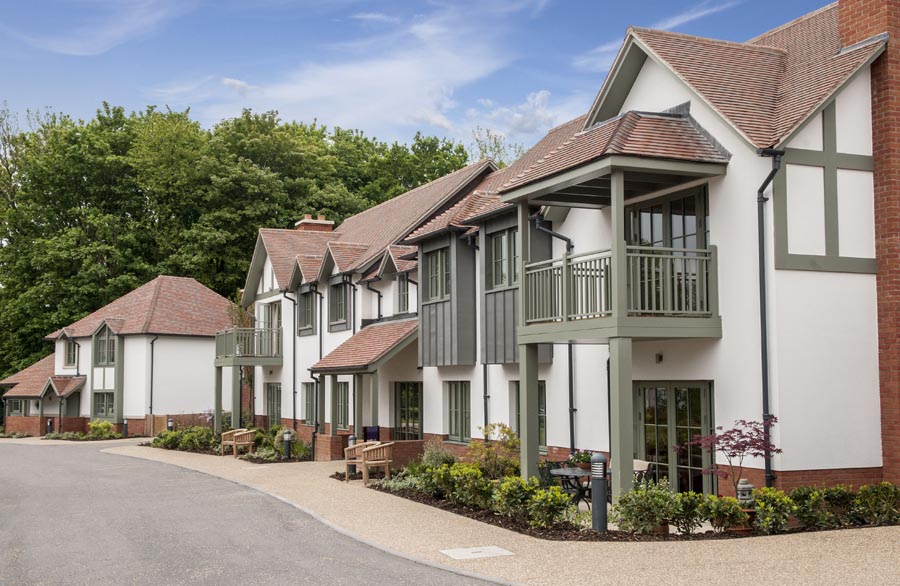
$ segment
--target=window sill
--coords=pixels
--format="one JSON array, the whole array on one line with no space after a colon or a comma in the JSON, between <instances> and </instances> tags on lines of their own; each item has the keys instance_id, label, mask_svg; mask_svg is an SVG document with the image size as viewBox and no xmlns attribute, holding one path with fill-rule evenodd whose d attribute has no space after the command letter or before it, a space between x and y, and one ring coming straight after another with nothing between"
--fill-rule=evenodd
<instances>
[{"instance_id":1,"label":"window sill","mask_svg":"<svg viewBox=\"0 0 900 586\"><path fill-rule=\"evenodd\" d=\"M437 299L430 299L422 302L421 305L424 306L428 305L441 303L443 302L450 301L451 298L452 297L448 296L443 298Z\"/></svg>"},{"instance_id":2,"label":"window sill","mask_svg":"<svg viewBox=\"0 0 900 586\"><path fill-rule=\"evenodd\" d=\"M486 293L498 293L510 290L519 290L519 283L514 283L516 284L509 285L495 286L490 288L486 290Z\"/></svg>"},{"instance_id":3,"label":"window sill","mask_svg":"<svg viewBox=\"0 0 900 586\"><path fill-rule=\"evenodd\" d=\"M446 439L448 440L444 440L444 443L455 445L464 446L469 446L471 441L472 440L456 440Z\"/></svg>"}]
</instances>

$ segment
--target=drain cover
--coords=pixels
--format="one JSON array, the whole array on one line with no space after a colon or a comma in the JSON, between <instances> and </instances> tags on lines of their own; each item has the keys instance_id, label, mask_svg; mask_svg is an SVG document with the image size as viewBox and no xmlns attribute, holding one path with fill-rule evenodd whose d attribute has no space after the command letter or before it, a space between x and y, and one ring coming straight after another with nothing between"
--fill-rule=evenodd
<instances>
[{"instance_id":1,"label":"drain cover","mask_svg":"<svg viewBox=\"0 0 900 586\"><path fill-rule=\"evenodd\" d=\"M460 560L465 560L514 555L512 552L496 546L484 546L482 547L462 548L458 549L440 550L441 553L453 559Z\"/></svg>"}]
</instances>

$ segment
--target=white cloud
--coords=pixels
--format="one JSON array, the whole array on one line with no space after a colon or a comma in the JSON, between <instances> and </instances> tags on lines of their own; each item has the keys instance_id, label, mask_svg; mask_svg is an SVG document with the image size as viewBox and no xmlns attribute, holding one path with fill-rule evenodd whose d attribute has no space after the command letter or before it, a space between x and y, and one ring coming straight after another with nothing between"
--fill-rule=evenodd
<instances>
[{"instance_id":1,"label":"white cloud","mask_svg":"<svg viewBox=\"0 0 900 586\"><path fill-rule=\"evenodd\" d=\"M15 30L5 25L0 25L1 30L37 48L56 53L79 56L88 56L102 54L119 45L155 32L162 24L191 9L195 2L191 0L93 0L89 2L82 2L84 9L78 12L84 15L72 22L66 23L66 28L57 32L37 34Z\"/></svg>"},{"instance_id":2,"label":"white cloud","mask_svg":"<svg viewBox=\"0 0 900 586\"><path fill-rule=\"evenodd\" d=\"M726 10L740 4L742 0L732 0L724 2L715 2L711 0L706 0L677 14L662 19L651 24L650 28L665 30L671 30L686 24ZM587 52L575 57L572 62L573 67L577 70L602 73L610 68L616 56L621 45L621 41L614 40L605 43Z\"/></svg>"},{"instance_id":3,"label":"white cloud","mask_svg":"<svg viewBox=\"0 0 900 586\"><path fill-rule=\"evenodd\" d=\"M228 77L223 77L221 80L222 85L236 90L240 95L245 96L247 95L249 91L257 88L242 80Z\"/></svg>"},{"instance_id":4,"label":"white cloud","mask_svg":"<svg viewBox=\"0 0 900 586\"><path fill-rule=\"evenodd\" d=\"M378 12L362 12L351 15L351 19L368 22L390 24L399 22L399 18Z\"/></svg>"},{"instance_id":5,"label":"white cloud","mask_svg":"<svg viewBox=\"0 0 900 586\"><path fill-rule=\"evenodd\" d=\"M562 123L570 120L584 113L590 105L591 96L580 94L574 94L563 99L555 99L549 90L543 89L527 95L521 103L505 106L499 106L482 110L470 107L466 112L468 136L459 138L465 141L471 140L471 129L477 126L490 129L495 133L528 147L538 140L550 129Z\"/></svg>"}]
</instances>

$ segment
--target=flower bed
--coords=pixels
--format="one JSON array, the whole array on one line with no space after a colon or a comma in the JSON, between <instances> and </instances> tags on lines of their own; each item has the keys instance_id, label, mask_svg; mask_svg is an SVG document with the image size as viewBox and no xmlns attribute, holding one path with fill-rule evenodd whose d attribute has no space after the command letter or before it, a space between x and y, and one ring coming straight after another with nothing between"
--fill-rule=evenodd
<instances>
[{"instance_id":1,"label":"flower bed","mask_svg":"<svg viewBox=\"0 0 900 586\"><path fill-rule=\"evenodd\" d=\"M310 444L297 440L296 435L292 430L291 458L284 460L283 427L277 426L267 431L257 429L254 444L254 452L242 454L240 458L251 463L261 464L309 461L312 454ZM156 448L219 456L221 455L221 434L215 434L211 428L202 426L192 426L180 430L164 431L159 434L147 445Z\"/></svg>"},{"instance_id":2,"label":"flower bed","mask_svg":"<svg viewBox=\"0 0 900 586\"><path fill-rule=\"evenodd\" d=\"M105 421L96 420L88 423L88 433L74 432L52 432L43 436L42 439L47 440L86 441L101 441L106 440L121 439L123 435L114 431L114 427L112 423Z\"/></svg>"}]
</instances>

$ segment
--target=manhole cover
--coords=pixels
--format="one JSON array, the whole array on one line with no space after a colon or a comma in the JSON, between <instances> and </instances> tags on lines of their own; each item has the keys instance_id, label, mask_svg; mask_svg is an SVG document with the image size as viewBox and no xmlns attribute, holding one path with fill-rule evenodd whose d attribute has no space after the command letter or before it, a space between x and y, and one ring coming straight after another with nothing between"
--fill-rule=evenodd
<instances>
[{"instance_id":1,"label":"manhole cover","mask_svg":"<svg viewBox=\"0 0 900 586\"><path fill-rule=\"evenodd\" d=\"M465 560L514 555L512 552L496 546L484 546L480 547L464 548L444 550L440 550L441 553L453 559L461 560Z\"/></svg>"}]
</instances>

